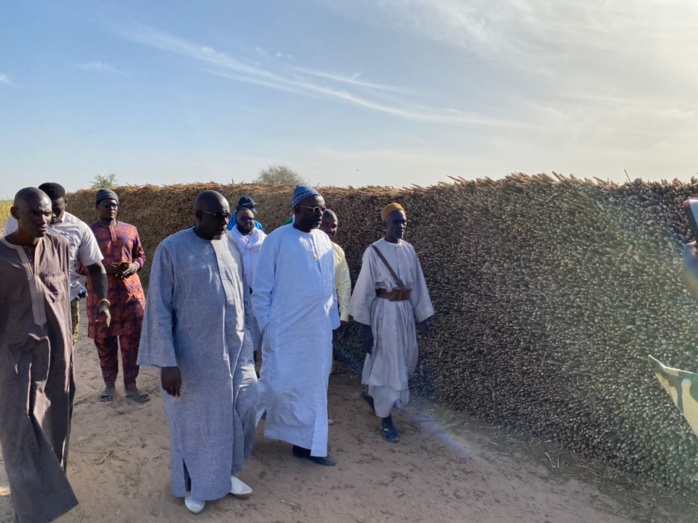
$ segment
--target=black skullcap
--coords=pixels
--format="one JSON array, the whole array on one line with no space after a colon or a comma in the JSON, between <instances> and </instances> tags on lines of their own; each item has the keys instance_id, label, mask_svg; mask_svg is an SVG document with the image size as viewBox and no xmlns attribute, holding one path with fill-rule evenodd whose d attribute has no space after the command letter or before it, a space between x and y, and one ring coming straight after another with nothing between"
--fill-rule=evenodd
<instances>
[{"instance_id":1,"label":"black skullcap","mask_svg":"<svg viewBox=\"0 0 698 523\"><path fill-rule=\"evenodd\" d=\"M41 184L38 188L41 190L53 201L60 199L65 197L66 193L64 187L57 183L49 182Z\"/></svg>"},{"instance_id":2,"label":"black skullcap","mask_svg":"<svg viewBox=\"0 0 698 523\"><path fill-rule=\"evenodd\" d=\"M247 196L242 196L238 201L237 206L237 210L241 210L245 209L250 210L256 214L255 202L251 197Z\"/></svg>"}]
</instances>

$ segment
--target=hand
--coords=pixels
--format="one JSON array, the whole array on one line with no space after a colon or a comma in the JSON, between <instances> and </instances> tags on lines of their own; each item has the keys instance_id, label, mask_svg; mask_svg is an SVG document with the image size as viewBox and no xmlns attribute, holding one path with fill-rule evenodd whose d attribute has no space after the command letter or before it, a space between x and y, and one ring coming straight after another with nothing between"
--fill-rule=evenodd
<instances>
[{"instance_id":1,"label":"hand","mask_svg":"<svg viewBox=\"0 0 698 523\"><path fill-rule=\"evenodd\" d=\"M111 317L110 313L109 306L106 302L102 301L97 305L97 316L96 321L98 328L105 329L109 327L111 322Z\"/></svg>"},{"instance_id":2,"label":"hand","mask_svg":"<svg viewBox=\"0 0 698 523\"><path fill-rule=\"evenodd\" d=\"M138 270L138 265L134 263L129 263L129 264L128 268L124 270L119 272L118 276L122 279L124 279L137 272Z\"/></svg>"},{"instance_id":3,"label":"hand","mask_svg":"<svg viewBox=\"0 0 698 523\"><path fill-rule=\"evenodd\" d=\"M427 320L425 320L417 324L420 332L423 337L428 339L430 335L430 328Z\"/></svg>"},{"instance_id":4,"label":"hand","mask_svg":"<svg viewBox=\"0 0 698 523\"><path fill-rule=\"evenodd\" d=\"M346 336L348 332L349 326L349 321L340 320L340 326L334 332L336 342L341 342Z\"/></svg>"},{"instance_id":5,"label":"hand","mask_svg":"<svg viewBox=\"0 0 698 523\"><path fill-rule=\"evenodd\" d=\"M110 264L104 265L105 270L108 275L117 275L119 272L118 263L114 263Z\"/></svg>"},{"instance_id":6,"label":"hand","mask_svg":"<svg viewBox=\"0 0 698 523\"><path fill-rule=\"evenodd\" d=\"M374 343L374 337L370 325L364 325L364 349L367 354L372 354L373 347Z\"/></svg>"},{"instance_id":7,"label":"hand","mask_svg":"<svg viewBox=\"0 0 698 523\"><path fill-rule=\"evenodd\" d=\"M161 386L168 394L174 397L180 397L181 393L182 380L181 379L181 373L178 367L163 367L161 370Z\"/></svg>"}]
</instances>

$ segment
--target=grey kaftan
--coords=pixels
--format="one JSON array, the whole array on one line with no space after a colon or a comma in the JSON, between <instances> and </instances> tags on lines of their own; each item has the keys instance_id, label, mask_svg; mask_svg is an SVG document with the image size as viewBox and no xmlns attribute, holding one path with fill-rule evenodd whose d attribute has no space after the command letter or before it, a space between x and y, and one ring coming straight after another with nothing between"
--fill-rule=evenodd
<instances>
[{"instance_id":1,"label":"grey kaftan","mask_svg":"<svg viewBox=\"0 0 698 523\"><path fill-rule=\"evenodd\" d=\"M23 247L11 244L4 238L0 240L0 440L17 520L21 522L46 522L57 518L77 505L77 500L65 474L74 392L69 282L70 272L69 243L64 237L48 233L36 246L33 257Z\"/></svg>"},{"instance_id":2,"label":"grey kaftan","mask_svg":"<svg viewBox=\"0 0 698 523\"><path fill-rule=\"evenodd\" d=\"M409 378L416 368L418 357L418 347L414 321L420 322L432 316L434 312L422 270L416 252L410 243L400 240L395 245L382 239L374 243L411 293L409 301L390 301L376 296L376 289L383 289L390 291L398 289L397 283L372 247L367 248L363 256L362 265L351 300L350 313L357 322L371 326L374 337L373 354L367 354L362 375L362 383L369 385L369 393L374 399L376 414L380 417L387 417L397 401L405 405L409 400Z\"/></svg>"},{"instance_id":3,"label":"grey kaftan","mask_svg":"<svg viewBox=\"0 0 698 523\"><path fill-rule=\"evenodd\" d=\"M156 250L152 266L138 360L139 365L159 367L179 367L182 377L181 397L176 398L163 391L164 403L171 430L171 486L174 496L185 497L187 480L191 478L191 497L198 500L214 500L225 496L231 489L230 475L241 467L244 443L238 436L242 430L242 421L236 411L236 382L243 382L239 370L239 360L244 337L244 287L240 254L228 233L219 240L208 241L197 236L192 228L177 233L165 239Z\"/></svg>"}]
</instances>

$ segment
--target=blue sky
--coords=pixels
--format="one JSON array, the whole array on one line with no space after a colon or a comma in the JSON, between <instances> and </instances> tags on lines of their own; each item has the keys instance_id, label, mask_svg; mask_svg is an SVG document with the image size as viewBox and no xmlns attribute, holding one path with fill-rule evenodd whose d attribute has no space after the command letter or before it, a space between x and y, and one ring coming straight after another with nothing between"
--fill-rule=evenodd
<instances>
[{"instance_id":1,"label":"blue sky","mask_svg":"<svg viewBox=\"0 0 698 523\"><path fill-rule=\"evenodd\" d=\"M698 172L698 2L687 0L591 0L584 2L561 0L357 0L35 1L4 2L0 31L0 198L11 198L20 187L58 180L70 190L89 187L95 175L114 173L122 184L252 181L262 169L275 163L290 166L315 185L426 185L448 180L448 176L500 178L511 172L552 172L623 181L627 170L631 178L687 180Z\"/></svg>"}]
</instances>

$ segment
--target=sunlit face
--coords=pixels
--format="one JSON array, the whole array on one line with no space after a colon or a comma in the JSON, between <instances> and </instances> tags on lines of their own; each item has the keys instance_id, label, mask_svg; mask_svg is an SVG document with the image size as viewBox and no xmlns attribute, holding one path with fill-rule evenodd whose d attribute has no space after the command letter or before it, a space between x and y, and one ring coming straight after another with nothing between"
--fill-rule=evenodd
<instances>
[{"instance_id":1,"label":"sunlit face","mask_svg":"<svg viewBox=\"0 0 698 523\"><path fill-rule=\"evenodd\" d=\"M333 239L336 234L338 227L338 223L335 217L329 213L325 213L320 224L319 228L328 235L330 239Z\"/></svg>"},{"instance_id":2,"label":"sunlit face","mask_svg":"<svg viewBox=\"0 0 698 523\"><path fill-rule=\"evenodd\" d=\"M384 223L384 228L386 232L385 239L389 241L396 242L403 238L407 225L407 221L405 212L401 210L396 210L389 214Z\"/></svg>"},{"instance_id":3,"label":"sunlit face","mask_svg":"<svg viewBox=\"0 0 698 523\"><path fill-rule=\"evenodd\" d=\"M27 201L21 200L18 205L11 208L11 212L18 222L18 228L28 235L33 238L42 238L47 234L49 225L52 221L53 214L50 200L47 196L36 195L27 199Z\"/></svg>"},{"instance_id":4,"label":"sunlit face","mask_svg":"<svg viewBox=\"0 0 698 523\"><path fill-rule=\"evenodd\" d=\"M195 212L197 220L197 234L204 239L213 240L220 239L226 231L231 215L229 205L226 199L222 199L203 202L201 208Z\"/></svg>"},{"instance_id":5,"label":"sunlit face","mask_svg":"<svg viewBox=\"0 0 698 523\"><path fill-rule=\"evenodd\" d=\"M244 235L250 234L254 230L255 224L254 214L251 210L247 209L242 209L237 211L236 216L236 224L239 231Z\"/></svg>"},{"instance_id":6,"label":"sunlit face","mask_svg":"<svg viewBox=\"0 0 698 523\"><path fill-rule=\"evenodd\" d=\"M115 199L109 198L100 201L96 206L97 207L99 219L102 221L111 221L115 219L117 215L119 204Z\"/></svg>"},{"instance_id":7,"label":"sunlit face","mask_svg":"<svg viewBox=\"0 0 698 523\"><path fill-rule=\"evenodd\" d=\"M300 230L308 232L319 227L326 209L323 197L319 195L314 195L303 200L297 205L295 215L295 221L294 226Z\"/></svg>"},{"instance_id":8,"label":"sunlit face","mask_svg":"<svg viewBox=\"0 0 698 523\"><path fill-rule=\"evenodd\" d=\"M65 211L66 205L67 203L65 197L61 197L51 202L53 216L52 217L51 224L56 223L56 221L62 217Z\"/></svg>"}]
</instances>

